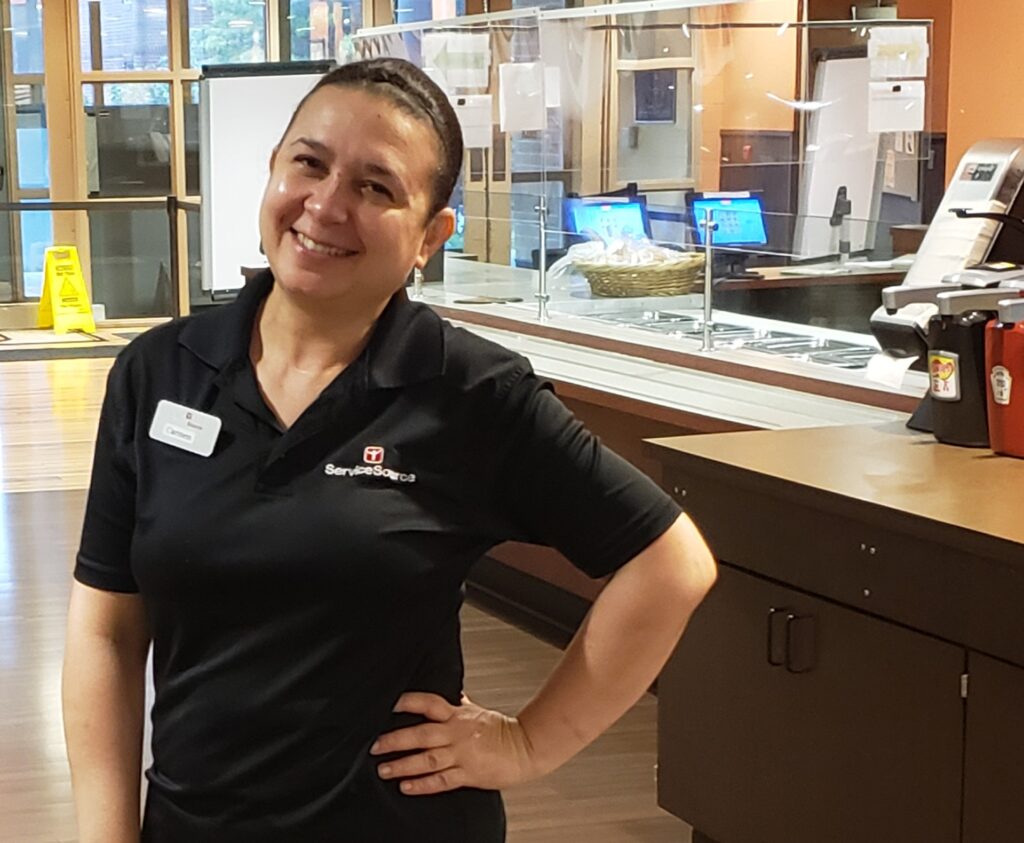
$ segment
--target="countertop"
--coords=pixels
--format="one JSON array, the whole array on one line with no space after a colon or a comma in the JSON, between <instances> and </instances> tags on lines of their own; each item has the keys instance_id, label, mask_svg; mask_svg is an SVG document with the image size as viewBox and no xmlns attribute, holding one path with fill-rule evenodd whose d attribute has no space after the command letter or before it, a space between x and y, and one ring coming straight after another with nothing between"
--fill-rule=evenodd
<instances>
[{"instance_id":1,"label":"countertop","mask_svg":"<svg viewBox=\"0 0 1024 843\"><path fill-rule=\"evenodd\" d=\"M911 432L900 425L851 426L806 430L757 431L670 438L648 442L648 453L662 462L665 482L701 527L718 559L742 569L1024 667L1024 625L1019 621L1024 598L1024 528L1019 491L1024 487L1024 461L995 455L991 451L939 444L930 435Z\"/></svg>"},{"instance_id":2,"label":"countertop","mask_svg":"<svg viewBox=\"0 0 1024 843\"><path fill-rule=\"evenodd\" d=\"M1019 494L1024 487L1024 460L996 455L988 449L951 446L937 442L932 435L910 431L900 424L845 426L796 430L758 431L678 437L651 441L656 455L669 464L700 461L888 509L1024 546L1024 520Z\"/></svg>"}]
</instances>

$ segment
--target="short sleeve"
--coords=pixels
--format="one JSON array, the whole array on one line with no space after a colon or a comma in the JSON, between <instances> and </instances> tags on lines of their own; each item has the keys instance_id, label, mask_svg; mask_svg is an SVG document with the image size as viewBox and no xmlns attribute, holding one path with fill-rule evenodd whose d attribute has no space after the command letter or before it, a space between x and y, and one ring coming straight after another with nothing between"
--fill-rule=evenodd
<instances>
[{"instance_id":1,"label":"short sleeve","mask_svg":"<svg viewBox=\"0 0 1024 843\"><path fill-rule=\"evenodd\" d=\"M122 356L115 363L108 377L106 392L101 411L81 541L74 571L75 579L96 589L134 594L138 588L130 569L130 554L135 522L136 480L135 461L133 456L135 404L127 369Z\"/></svg>"},{"instance_id":2,"label":"short sleeve","mask_svg":"<svg viewBox=\"0 0 1024 843\"><path fill-rule=\"evenodd\" d=\"M500 503L517 531L515 538L554 547L589 576L600 577L616 571L663 534L682 513L677 504L643 473L603 445L555 396L550 386L528 369L510 388L502 404L507 417L502 427L508 434L498 479Z\"/></svg>"}]
</instances>

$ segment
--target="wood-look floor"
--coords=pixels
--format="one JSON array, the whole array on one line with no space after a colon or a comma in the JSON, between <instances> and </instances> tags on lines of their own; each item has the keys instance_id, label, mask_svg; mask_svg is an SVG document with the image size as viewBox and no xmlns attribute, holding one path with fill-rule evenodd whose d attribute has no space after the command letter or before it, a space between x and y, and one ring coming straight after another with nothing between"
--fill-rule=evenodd
<instances>
[{"instance_id":1,"label":"wood-look floor","mask_svg":"<svg viewBox=\"0 0 1024 843\"><path fill-rule=\"evenodd\" d=\"M60 716L59 679L71 563L78 541L96 421L110 359L0 363L0 843L62 843L76 840ZM655 699L647 697L609 732L568 765L547 778L506 792L510 843L686 843L690 829L655 805ZM468 692L478 703L513 712L527 700L558 658L559 650L472 605L463 613Z\"/></svg>"}]
</instances>

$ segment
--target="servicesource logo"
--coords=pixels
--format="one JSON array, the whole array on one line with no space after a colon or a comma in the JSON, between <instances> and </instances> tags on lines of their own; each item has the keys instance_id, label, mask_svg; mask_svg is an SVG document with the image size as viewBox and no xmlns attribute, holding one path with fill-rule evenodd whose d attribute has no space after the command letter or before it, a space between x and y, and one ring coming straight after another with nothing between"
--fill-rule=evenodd
<instances>
[{"instance_id":1,"label":"servicesource logo","mask_svg":"<svg viewBox=\"0 0 1024 843\"><path fill-rule=\"evenodd\" d=\"M380 446L366 446L363 453L364 465L344 467L329 463L325 465L324 472L327 476L342 477L379 477L397 483L416 483L416 475L412 473L406 473L387 468L383 465L386 450Z\"/></svg>"}]
</instances>

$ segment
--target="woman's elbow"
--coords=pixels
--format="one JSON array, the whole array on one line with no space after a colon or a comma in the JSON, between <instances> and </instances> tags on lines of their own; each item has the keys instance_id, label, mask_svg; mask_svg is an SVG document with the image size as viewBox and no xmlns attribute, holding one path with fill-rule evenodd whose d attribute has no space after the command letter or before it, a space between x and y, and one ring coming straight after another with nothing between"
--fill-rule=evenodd
<instances>
[{"instance_id":1,"label":"woman's elbow","mask_svg":"<svg viewBox=\"0 0 1024 843\"><path fill-rule=\"evenodd\" d=\"M717 578L717 566L714 558L698 529L686 515L682 514L666 532L636 557L616 575L617 579L646 594L667 608L671 606L674 613L681 609L687 614L693 611L712 588Z\"/></svg>"},{"instance_id":2,"label":"woman's elbow","mask_svg":"<svg viewBox=\"0 0 1024 843\"><path fill-rule=\"evenodd\" d=\"M681 598L694 609L708 594L717 580L718 570L716 561L706 542L697 527L687 515L682 514L670 530L671 545L667 549L671 556Z\"/></svg>"},{"instance_id":3,"label":"woman's elbow","mask_svg":"<svg viewBox=\"0 0 1024 843\"><path fill-rule=\"evenodd\" d=\"M713 555L705 543L691 563L694 569L695 588L699 595L698 602L702 601L716 583L718 576L718 567Z\"/></svg>"}]
</instances>

